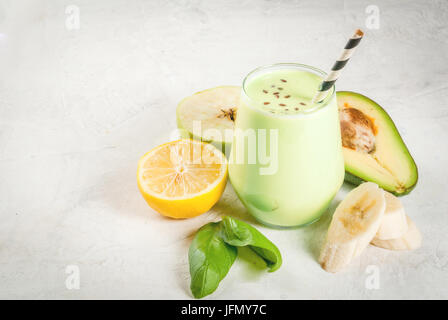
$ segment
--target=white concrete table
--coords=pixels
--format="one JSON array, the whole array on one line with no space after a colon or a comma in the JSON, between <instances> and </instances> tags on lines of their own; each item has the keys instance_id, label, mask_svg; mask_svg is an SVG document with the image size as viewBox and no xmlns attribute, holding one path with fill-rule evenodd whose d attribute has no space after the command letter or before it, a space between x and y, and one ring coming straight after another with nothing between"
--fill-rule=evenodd
<instances>
[{"instance_id":1,"label":"white concrete table","mask_svg":"<svg viewBox=\"0 0 448 320\"><path fill-rule=\"evenodd\" d=\"M349 0L345 1L161 1L87 1L16 1L0 0L0 298L155 298L190 299L187 253L192 234L203 224L227 214L252 222L229 185L221 201L208 213L194 219L178 221L163 218L148 207L137 190L135 175L138 158L158 144L167 141L176 124L175 111L178 101L196 91L224 84L240 84L244 75L257 66L279 62L299 62L328 69L348 37L357 26L363 28L367 35L336 86L340 90L351 90L365 94L384 106L395 121L419 167L420 178L417 188L403 199L407 211L424 235L423 248L413 252L394 252L371 247L344 272L335 275L324 272L315 260L331 215L332 209L316 224L302 229L282 231L256 226L278 245L283 254L284 264L276 273L268 274L253 258L239 259L211 298L299 299L448 298L448 150L448 3L444 1L375 1L373 10L370 1ZM369 284L371 272L379 272L379 289ZM350 186L344 186L331 208L343 198ZM70 277L79 271L80 289ZM372 18L379 8L379 25Z\"/></svg>"}]
</instances>

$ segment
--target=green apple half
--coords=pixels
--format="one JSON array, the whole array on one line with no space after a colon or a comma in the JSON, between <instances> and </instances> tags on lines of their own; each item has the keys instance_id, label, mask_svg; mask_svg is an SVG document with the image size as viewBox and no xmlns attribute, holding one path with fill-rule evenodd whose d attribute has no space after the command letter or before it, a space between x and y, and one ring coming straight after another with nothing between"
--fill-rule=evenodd
<instances>
[{"instance_id":1,"label":"green apple half","mask_svg":"<svg viewBox=\"0 0 448 320\"><path fill-rule=\"evenodd\" d=\"M233 137L234 123L236 117L236 113L240 102L241 87L237 86L221 86L197 92L191 96L185 98L178 104L177 111L177 125L180 130L183 137L188 137L207 142L212 143L228 156Z\"/></svg>"}]
</instances>

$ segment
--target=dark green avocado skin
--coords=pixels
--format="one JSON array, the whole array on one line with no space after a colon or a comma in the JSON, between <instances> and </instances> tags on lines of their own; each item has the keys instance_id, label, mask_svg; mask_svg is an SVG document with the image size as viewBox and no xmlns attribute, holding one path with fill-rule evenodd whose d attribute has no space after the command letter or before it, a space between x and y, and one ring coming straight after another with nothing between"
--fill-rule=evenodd
<instances>
[{"instance_id":1,"label":"dark green avocado skin","mask_svg":"<svg viewBox=\"0 0 448 320\"><path fill-rule=\"evenodd\" d=\"M344 181L354 185L356 186L361 184L361 183L365 182L365 181L358 177L354 175L347 171L345 171L345 176Z\"/></svg>"},{"instance_id":2,"label":"dark green avocado skin","mask_svg":"<svg viewBox=\"0 0 448 320\"><path fill-rule=\"evenodd\" d=\"M355 186L357 186L366 181L354 175L347 171L345 171L345 174L344 181ZM418 179L415 184L411 187L405 190L407 191L400 193L398 193L392 190L385 190L395 195L396 196L403 196L408 194L414 189L417 184Z\"/></svg>"}]
</instances>

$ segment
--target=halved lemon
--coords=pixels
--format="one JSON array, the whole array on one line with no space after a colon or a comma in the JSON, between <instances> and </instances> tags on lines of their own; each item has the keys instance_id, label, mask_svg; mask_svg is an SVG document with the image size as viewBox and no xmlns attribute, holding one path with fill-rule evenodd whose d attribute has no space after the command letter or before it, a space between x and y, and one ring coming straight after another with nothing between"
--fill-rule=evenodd
<instances>
[{"instance_id":1,"label":"halved lemon","mask_svg":"<svg viewBox=\"0 0 448 320\"><path fill-rule=\"evenodd\" d=\"M138 161L137 180L139 189L148 204L155 210L161 214L173 218L191 218L206 212L219 200L224 190L227 179L227 161L223 153L211 144L189 139L183 139L161 145L148 152Z\"/></svg>"}]
</instances>

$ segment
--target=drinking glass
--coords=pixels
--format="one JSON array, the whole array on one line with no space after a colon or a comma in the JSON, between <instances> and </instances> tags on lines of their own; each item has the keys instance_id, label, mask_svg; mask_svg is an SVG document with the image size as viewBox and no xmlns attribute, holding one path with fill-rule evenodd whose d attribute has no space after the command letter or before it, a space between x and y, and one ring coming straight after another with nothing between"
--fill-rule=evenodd
<instances>
[{"instance_id":1,"label":"drinking glass","mask_svg":"<svg viewBox=\"0 0 448 320\"><path fill-rule=\"evenodd\" d=\"M304 110L285 113L277 113L266 108L265 104L248 92L248 85L259 77L269 75L274 79L283 75L285 71L300 71L305 79L297 79L306 89L309 76L321 79L325 78L325 72L310 66L299 64L276 64L259 68L253 71L244 79L241 96L241 104L237 111L234 135L229 162L229 177L232 185L238 196L247 209L257 220L266 225L276 227L295 227L304 225L317 221L327 208L341 186L344 178L344 168L337 103L334 86L323 102ZM311 100L317 89L313 82L305 93L304 99Z\"/></svg>"}]
</instances>

